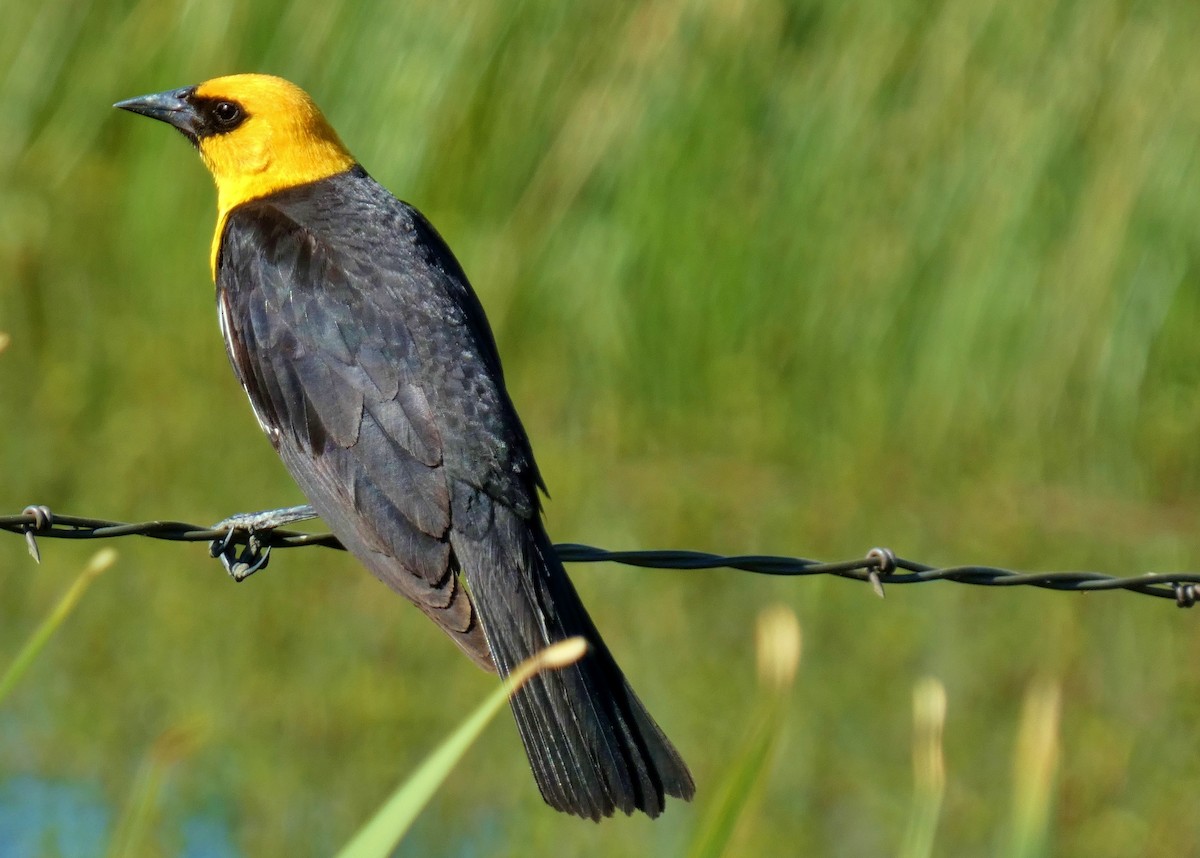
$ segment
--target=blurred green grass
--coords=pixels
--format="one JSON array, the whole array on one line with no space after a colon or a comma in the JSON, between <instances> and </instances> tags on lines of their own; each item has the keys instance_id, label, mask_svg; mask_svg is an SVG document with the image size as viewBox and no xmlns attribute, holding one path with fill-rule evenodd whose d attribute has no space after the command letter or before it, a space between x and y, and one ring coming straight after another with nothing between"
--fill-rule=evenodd
<instances>
[{"instance_id":1,"label":"blurred green grass","mask_svg":"<svg viewBox=\"0 0 1200 858\"><path fill-rule=\"evenodd\" d=\"M513 392L554 497L547 507L554 538L619 548L668 547L848 558L881 543L922 561L1129 572L1195 568L1200 491L1199 241L1200 8L1188 2L688 2L256 4L53 1L6 5L0 55L0 329L13 338L0 360L2 503L13 512L34 501L84 515L201 520L301 500L257 428L225 361L215 323L207 264L215 197L194 152L167 129L111 111L112 101L236 71L278 72L310 90L369 172L427 213L462 259L493 321ZM735 573L674 574L580 567L573 576L634 683L694 767L701 794L656 822L620 819L596 829L543 809L510 724L495 727L412 833L415 854L679 854L741 746L752 697L752 623L760 605L785 599L806 627L806 655L781 756L753 819L738 828L745 854L887 855L899 847L909 811L909 689L928 674L947 686L947 789L936 844L942 854L991 854L1004 842L1021 695L1035 677L1062 683L1062 743L1049 843L1058 855L1192 854L1200 825L1187 813L1200 760L1178 748L1200 714L1195 617L1151 600L948 587L892 588L885 603L842 581L760 581ZM171 775L158 848L178 851L178 821L196 807L216 808L246 854L328 854L490 685L422 618L343 557L316 550L293 553L236 589L198 549L131 542L0 713L0 773L98 782L118 807L153 739L179 724L208 724L207 743ZM19 539L0 540L0 652L11 652L93 547L53 543L35 573Z\"/></svg>"}]
</instances>

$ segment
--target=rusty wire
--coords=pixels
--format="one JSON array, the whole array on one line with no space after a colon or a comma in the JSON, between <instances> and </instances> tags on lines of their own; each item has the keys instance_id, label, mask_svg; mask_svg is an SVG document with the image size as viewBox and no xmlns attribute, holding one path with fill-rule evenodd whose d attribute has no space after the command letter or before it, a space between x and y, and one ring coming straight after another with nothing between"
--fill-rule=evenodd
<instances>
[{"instance_id":1,"label":"rusty wire","mask_svg":"<svg viewBox=\"0 0 1200 858\"><path fill-rule=\"evenodd\" d=\"M555 549L564 563L613 562L642 568L688 570L727 568L771 576L804 576L825 574L869 583L878 595L883 596L883 585L915 584L941 580L980 586L1030 586L1052 590L1082 592L1117 590L1170 599L1181 607L1192 607L1200 596L1200 572L1156 573L1123 577L1088 571L1020 572L996 567L972 565L936 567L900 558L887 548L872 548L863 558L831 563L793 557L755 555L725 556L693 551L669 550L612 551L579 544L556 544ZM34 560L41 559L36 538L99 539L134 536L173 541L208 542L225 539L228 544L246 545L253 537L261 547L286 548L316 545L344 550L334 534L297 532L286 528L252 533L234 527L206 527L170 519L129 523L51 513L45 506L30 506L18 515L0 516L0 530L24 535Z\"/></svg>"}]
</instances>

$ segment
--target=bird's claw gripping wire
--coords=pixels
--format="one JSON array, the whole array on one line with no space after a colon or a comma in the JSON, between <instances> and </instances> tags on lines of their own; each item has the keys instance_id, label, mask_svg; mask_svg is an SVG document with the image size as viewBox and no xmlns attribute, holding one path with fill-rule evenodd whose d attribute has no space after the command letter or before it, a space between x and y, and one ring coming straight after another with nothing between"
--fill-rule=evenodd
<instances>
[{"instance_id":1,"label":"bird's claw gripping wire","mask_svg":"<svg viewBox=\"0 0 1200 858\"><path fill-rule=\"evenodd\" d=\"M867 552L866 559L875 562L874 566L868 568L867 576L875 594L881 598L885 597L882 578L893 573L897 567L897 559L895 553L888 548L876 547Z\"/></svg>"},{"instance_id":2,"label":"bird's claw gripping wire","mask_svg":"<svg viewBox=\"0 0 1200 858\"><path fill-rule=\"evenodd\" d=\"M219 559L226 570L234 580L240 582L268 565L271 545L264 541L262 536L279 527L315 518L316 514L312 507L306 505L252 513L236 514L214 525L213 530L225 530L225 536L210 541L210 556ZM238 533L246 533L246 545L239 547L236 540Z\"/></svg>"},{"instance_id":3,"label":"bird's claw gripping wire","mask_svg":"<svg viewBox=\"0 0 1200 858\"><path fill-rule=\"evenodd\" d=\"M223 537L212 540L209 547L211 557L219 559L227 572L235 581L240 582L256 572L267 567L270 556L271 546L263 544L257 532L253 529L246 529L247 536L246 543L240 546L235 540L241 529L231 525Z\"/></svg>"},{"instance_id":4,"label":"bird's claw gripping wire","mask_svg":"<svg viewBox=\"0 0 1200 858\"><path fill-rule=\"evenodd\" d=\"M22 510L22 514L33 516L34 522L25 526L23 530L28 550L35 563L40 564L41 560L39 547L36 541L35 532L47 529L53 525L53 515L48 507L44 505L29 505Z\"/></svg>"}]
</instances>

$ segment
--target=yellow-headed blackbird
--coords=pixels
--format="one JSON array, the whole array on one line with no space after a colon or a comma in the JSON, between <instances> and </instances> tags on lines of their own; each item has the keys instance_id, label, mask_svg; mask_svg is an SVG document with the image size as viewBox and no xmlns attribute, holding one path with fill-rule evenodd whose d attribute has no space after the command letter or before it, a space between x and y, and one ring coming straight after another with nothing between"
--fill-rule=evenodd
<instances>
[{"instance_id":1,"label":"yellow-headed blackbird","mask_svg":"<svg viewBox=\"0 0 1200 858\"><path fill-rule=\"evenodd\" d=\"M231 362L261 426L316 511L342 542L371 572L426 613L481 667L505 675L519 662L555 641L581 634L590 644L588 656L566 669L541 674L513 698L512 709L538 786L549 805L593 820L620 811L660 814L667 794L690 800L695 787L684 762L634 693L587 614L543 527L538 489L543 487L527 438L504 385L499 355L482 307L455 257L425 217L374 181L353 158L307 94L286 80L264 75L238 75L121 102L118 107L170 123L196 145L218 188L218 222L211 256L220 326Z\"/></svg>"}]
</instances>

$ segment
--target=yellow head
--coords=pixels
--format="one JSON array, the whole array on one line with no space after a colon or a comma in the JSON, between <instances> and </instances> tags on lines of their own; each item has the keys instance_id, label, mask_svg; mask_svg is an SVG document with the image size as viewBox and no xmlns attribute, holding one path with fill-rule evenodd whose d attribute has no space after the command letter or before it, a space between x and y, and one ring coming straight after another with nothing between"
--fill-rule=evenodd
<instances>
[{"instance_id":1,"label":"yellow head","mask_svg":"<svg viewBox=\"0 0 1200 858\"><path fill-rule=\"evenodd\" d=\"M229 210L243 203L281 190L326 178L350 169L355 161L307 93L288 81L270 75L246 74L216 78L198 85L119 102L114 106L164 121L176 127L196 145L218 188L218 225L216 243Z\"/></svg>"}]
</instances>

